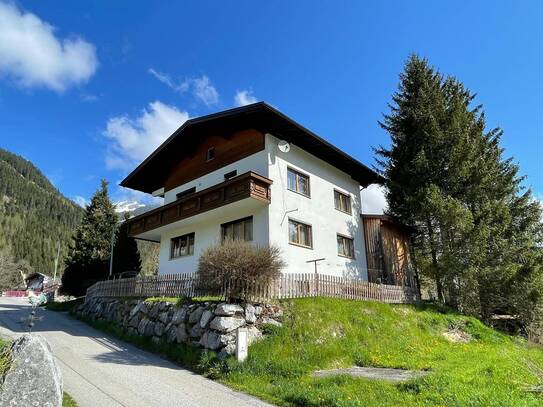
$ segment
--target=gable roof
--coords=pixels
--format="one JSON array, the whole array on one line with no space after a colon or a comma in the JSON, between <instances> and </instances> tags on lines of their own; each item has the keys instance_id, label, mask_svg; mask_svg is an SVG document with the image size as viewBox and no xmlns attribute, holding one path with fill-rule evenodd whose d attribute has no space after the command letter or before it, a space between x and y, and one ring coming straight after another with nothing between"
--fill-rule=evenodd
<instances>
[{"instance_id":1,"label":"gable roof","mask_svg":"<svg viewBox=\"0 0 543 407\"><path fill-rule=\"evenodd\" d=\"M188 120L139 165L121 182L121 186L149 193L155 191L164 186L164 182L172 168L179 160L181 151L192 151L204 137L215 132L229 133L239 130L252 128L265 133L270 133L297 146L332 165L348 174L363 186L384 181L382 177L366 166L309 130L299 124L265 102L259 102L249 105L220 112Z\"/></svg>"}]
</instances>

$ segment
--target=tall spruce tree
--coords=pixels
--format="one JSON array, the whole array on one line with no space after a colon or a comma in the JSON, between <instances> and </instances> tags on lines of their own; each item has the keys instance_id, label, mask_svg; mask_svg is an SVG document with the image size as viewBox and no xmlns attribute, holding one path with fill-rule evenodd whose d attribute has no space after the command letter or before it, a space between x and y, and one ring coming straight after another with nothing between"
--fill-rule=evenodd
<instances>
[{"instance_id":1,"label":"tall spruce tree","mask_svg":"<svg viewBox=\"0 0 543 407\"><path fill-rule=\"evenodd\" d=\"M136 240L128 234L128 228L126 223L122 223L118 229L116 235L113 258L113 273L117 274L129 271L134 271L139 274L141 270L141 259ZM124 221L129 220L129 213L124 213Z\"/></svg>"},{"instance_id":2,"label":"tall spruce tree","mask_svg":"<svg viewBox=\"0 0 543 407\"><path fill-rule=\"evenodd\" d=\"M430 66L426 60L411 55L400 78L399 89L393 96L389 114L385 115L381 125L391 136L391 147L375 149L380 158L378 162L385 177L388 190L387 197L390 213L418 231L414 243L415 257L423 277L434 282L438 299L469 313L488 318L494 313L509 313L520 316L524 324L533 320L540 303L541 271L541 209L528 190L524 192L517 167L510 159L504 159L500 141L502 133L498 128L486 132L485 116L481 106L472 107L474 95L455 78L445 77Z\"/></svg>"},{"instance_id":3,"label":"tall spruce tree","mask_svg":"<svg viewBox=\"0 0 543 407\"><path fill-rule=\"evenodd\" d=\"M73 295L83 295L88 287L97 281L107 278L109 270L109 262L112 236L116 230L118 219L115 208L108 195L108 182L102 179L100 189L95 193L86 209L83 219L76 231L70 254L65 263L66 267L62 279L63 291Z\"/></svg>"}]
</instances>

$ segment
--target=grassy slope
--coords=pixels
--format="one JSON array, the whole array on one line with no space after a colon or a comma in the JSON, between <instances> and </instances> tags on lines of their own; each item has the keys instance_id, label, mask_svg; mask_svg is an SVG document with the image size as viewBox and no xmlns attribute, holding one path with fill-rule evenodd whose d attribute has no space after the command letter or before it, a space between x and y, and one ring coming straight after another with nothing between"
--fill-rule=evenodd
<instances>
[{"instance_id":1,"label":"grassy slope","mask_svg":"<svg viewBox=\"0 0 543 407\"><path fill-rule=\"evenodd\" d=\"M376 303L317 298L296 300L289 303L285 326L261 342L251 346L249 359L243 364L229 362L229 370L218 372L217 378L225 384L281 405L292 406L374 406L423 405L458 406L474 405L487 406L506 406L543 405L543 397L524 391L525 386L538 383L538 379L526 362L543 366L543 351L520 340L499 333L485 326L478 320L429 308L416 308L412 306L394 306ZM347 367L354 365L431 370L427 377L398 385L381 382L343 377L320 379L310 377L310 373L317 369ZM450 343L441 334L451 326L461 327L475 339L467 344Z\"/></svg>"}]
</instances>

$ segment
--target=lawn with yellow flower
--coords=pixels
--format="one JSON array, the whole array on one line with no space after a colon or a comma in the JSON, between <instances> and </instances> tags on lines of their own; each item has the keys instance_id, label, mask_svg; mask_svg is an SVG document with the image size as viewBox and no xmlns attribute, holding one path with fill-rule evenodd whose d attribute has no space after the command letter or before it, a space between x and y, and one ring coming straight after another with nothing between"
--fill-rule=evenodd
<instances>
[{"instance_id":1,"label":"lawn with yellow flower","mask_svg":"<svg viewBox=\"0 0 543 407\"><path fill-rule=\"evenodd\" d=\"M266 338L250 347L248 360L242 364L231 360L210 368L209 372L217 379L230 386L282 406L543 406L543 396L529 390L543 382L543 376L538 375L538 367L543 367L543 350L539 346L531 345L522 339L499 333L473 318L463 316L448 310L428 306L389 305L380 303L318 298L306 298L287 302L283 328L271 328ZM315 378L310 375L316 370L355 366L388 367L430 371L427 376L402 383L394 383L342 376L327 378ZM452 331L462 333L469 341L455 342L443 334Z\"/></svg>"}]
</instances>

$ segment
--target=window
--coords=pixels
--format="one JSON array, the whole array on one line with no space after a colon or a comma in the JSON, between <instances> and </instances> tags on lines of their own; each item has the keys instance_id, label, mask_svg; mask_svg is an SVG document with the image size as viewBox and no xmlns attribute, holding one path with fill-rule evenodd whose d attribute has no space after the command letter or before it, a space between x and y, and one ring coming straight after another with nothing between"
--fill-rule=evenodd
<instances>
[{"instance_id":1,"label":"window","mask_svg":"<svg viewBox=\"0 0 543 407\"><path fill-rule=\"evenodd\" d=\"M288 168L287 179L287 186L289 190L299 193L308 197L310 197L310 187L309 176L308 176L290 168Z\"/></svg>"},{"instance_id":2,"label":"window","mask_svg":"<svg viewBox=\"0 0 543 407\"><path fill-rule=\"evenodd\" d=\"M337 234L338 255L340 256L354 259L354 244L353 239L342 235Z\"/></svg>"},{"instance_id":3,"label":"window","mask_svg":"<svg viewBox=\"0 0 543 407\"><path fill-rule=\"evenodd\" d=\"M177 237L171 239L171 247L170 258L172 259L185 256L192 255L194 254L194 247L195 233L191 233Z\"/></svg>"},{"instance_id":4,"label":"window","mask_svg":"<svg viewBox=\"0 0 543 407\"><path fill-rule=\"evenodd\" d=\"M237 176L237 170L234 170L229 172L225 174L224 173L224 177L225 181L230 179L236 176Z\"/></svg>"},{"instance_id":5,"label":"window","mask_svg":"<svg viewBox=\"0 0 543 407\"><path fill-rule=\"evenodd\" d=\"M221 225L221 237L223 241L227 239L238 240L253 241L253 220L252 216L246 218L226 223Z\"/></svg>"},{"instance_id":6,"label":"window","mask_svg":"<svg viewBox=\"0 0 543 407\"><path fill-rule=\"evenodd\" d=\"M196 187L191 187L193 188L190 188L177 194L176 193L176 198L179 199L186 197L196 192Z\"/></svg>"},{"instance_id":7,"label":"window","mask_svg":"<svg viewBox=\"0 0 543 407\"><path fill-rule=\"evenodd\" d=\"M206 153L206 161L210 161L214 159L215 157L215 148L213 147L209 147Z\"/></svg>"},{"instance_id":8,"label":"window","mask_svg":"<svg viewBox=\"0 0 543 407\"><path fill-rule=\"evenodd\" d=\"M351 206L351 200L349 195L343 193L336 190L334 190L334 199L335 209L351 214L352 213Z\"/></svg>"},{"instance_id":9,"label":"window","mask_svg":"<svg viewBox=\"0 0 543 407\"><path fill-rule=\"evenodd\" d=\"M289 243L306 247L312 248L312 226L296 221L289 219Z\"/></svg>"}]
</instances>

